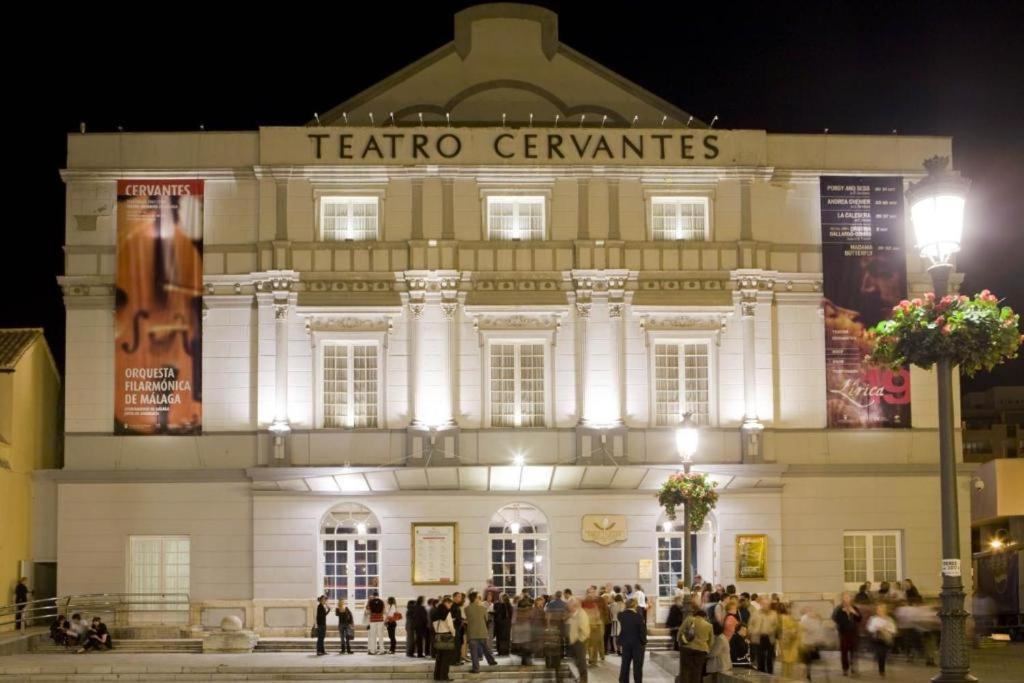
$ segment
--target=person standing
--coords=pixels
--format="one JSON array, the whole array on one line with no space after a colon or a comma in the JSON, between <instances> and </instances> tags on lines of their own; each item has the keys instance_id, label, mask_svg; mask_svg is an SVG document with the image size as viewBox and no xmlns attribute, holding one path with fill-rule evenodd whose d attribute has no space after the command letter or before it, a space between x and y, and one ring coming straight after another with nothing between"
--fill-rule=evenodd
<instances>
[{"instance_id":1,"label":"person standing","mask_svg":"<svg viewBox=\"0 0 1024 683\"><path fill-rule=\"evenodd\" d=\"M435 662L433 676L433 681L452 681L449 675L449 671L452 659L457 652L455 648L455 625L451 616L452 600L451 596L445 596L443 600L435 607L430 617L434 634L435 641L432 648L435 654Z\"/></svg>"},{"instance_id":2,"label":"person standing","mask_svg":"<svg viewBox=\"0 0 1024 683\"><path fill-rule=\"evenodd\" d=\"M467 627L468 644L472 663L471 673L480 673L480 659L485 658L489 666L496 666L497 663L490 651L487 621L488 610L480 594L471 591L468 596L469 603L464 611Z\"/></svg>"},{"instance_id":3,"label":"person standing","mask_svg":"<svg viewBox=\"0 0 1024 683\"><path fill-rule=\"evenodd\" d=\"M850 592L843 592L841 600L841 604L834 609L832 619L836 626L838 636L842 670L844 676L857 673L856 654L859 643L859 625L862 619L861 613L853 603L854 597Z\"/></svg>"},{"instance_id":4,"label":"person standing","mask_svg":"<svg viewBox=\"0 0 1024 683\"><path fill-rule=\"evenodd\" d=\"M346 605L345 600L340 600L334 612L338 620L339 637L340 647L339 654L353 654L351 647L351 643L354 633L354 618L350 610Z\"/></svg>"},{"instance_id":5,"label":"person standing","mask_svg":"<svg viewBox=\"0 0 1024 683\"><path fill-rule=\"evenodd\" d=\"M588 613L574 597L568 604L568 616L566 620L566 633L570 651L576 663L579 673L579 683L586 683L588 679L587 664L587 653L591 632L591 626Z\"/></svg>"},{"instance_id":6,"label":"person standing","mask_svg":"<svg viewBox=\"0 0 1024 683\"><path fill-rule=\"evenodd\" d=\"M28 595L32 592L27 585L28 577L20 577L14 591L15 599L15 629L20 631L23 627L23 615L28 599ZM25 625L27 628L27 621Z\"/></svg>"},{"instance_id":7,"label":"person standing","mask_svg":"<svg viewBox=\"0 0 1024 683\"><path fill-rule=\"evenodd\" d=\"M647 636L646 624L637 610L637 601L631 597L626 603L626 607L618 616L620 626L619 641L621 652L621 659L619 683L628 683L632 666L634 683L642 683L643 675L643 667Z\"/></svg>"},{"instance_id":8,"label":"person standing","mask_svg":"<svg viewBox=\"0 0 1024 683\"><path fill-rule=\"evenodd\" d=\"M789 612L788 608L780 602L776 608L779 615L779 653L782 664L782 673L784 678L791 679L797 662L800 656L800 627L798 622Z\"/></svg>"},{"instance_id":9,"label":"person standing","mask_svg":"<svg viewBox=\"0 0 1024 683\"><path fill-rule=\"evenodd\" d=\"M619 644L619 638L621 627L618 617L625 608L625 601L621 593L614 593L609 604L609 614L610 628L607 628L608 636L608 641L606 644L606 652L617 654L621 654L621 648Z\"/></svg>"},{"instance_id":10,"label":"person standing","mask_svg":"<svg viewBox=\"0 0 1024 683\"><path fill-rule=\"evenodd\" d=\"M775 648L779 629L779 616L772 607L767 597L762 597L758 603L759 607L751 612L749 624L749 635L752 646L756 643L757 647L754 665L760 671L770 674L774 673Z\"/></svg>"},{"instance_id":11,"label":"person standing","mask_svg":"<svg viewBox=\"0 0 1024 683\"><path fill-rule=\"evenodd\" d=\"M596 587L592 587L587 592L579 606L585 613L591 629L586 644L587 657L591 666L595 666L599 663L604 661L605 656L604 641L604 624L602 620L600 607L605 604L598 595Z\"/></svg>"},{"instance_id":12,"label":"person standing","mask_svg":"<svg viewBox=\"0 0 1024 683\"><path fill-rule=\"evenodd\" d=\"M510 652L510 637L513 612L512 604L508 594L502 593L499 598L498 602L494 605L494 612L493 619L496 648L498 656L507 656Z\"/></svg>"},{"instance_id":13,"label":"person standing","mask_svg":"<svg viewBox=\"0 0 1024 683\"><path fill-rule=\"evenodd\" d=\"M635 584L633 588L632 598L637 601L637 610L646 625L647 624L649 603L648 599L640 584Z\"/></svg>"},{"instance_id":14,"label":"person standing","mask_svg":"<svg viewBox=\"0 0 1024 683\"><path fill-rule=\"evenodd\" d=\"M706 614L703 610L697 609L683 621L678 631L680 670L680 683L700 683L703 675L704 666L713 646L715 637L711 624L707 621Z\"/></svg>"},{"instance_id":15,"label":"person standing","mask_svg":"<svg viewBox=\"0 0 1024 683\"><path fill-rule=\"evenodd\" d=\"M409 657L423 658L430 650L425 648L429 635L429 616L424 603L424 596L418 596L416 600L411 602L406 618L406 628L412 633L412 645L409 653Z\"/></svg>"},{"instance_id":16,"label":"person standing","mask_svg":"<svg viewBox=\"0 0 1024 683\"><path fill-rule=\"evenodd\" d=\"M866 629L872 639L872 644L880 676L885 678L886 658L895 640L896 632L896 625L892 618L887 615L888 607L883 601L876 606L875 614L869 619Z\"/></svg>"},{"instance_id":17,"label":"person standing","mask_svg":"<svg viewBox=\"0 0 1024 683\"><path fill-rule=\"evenodd\" d=\"M325 644L327 617L329 611L327 607L327 595L319 595L315 618L316 628L316 656L326 655Z\"/></svg>"},{"instance_id":18,"label":"person standing","mask_svg":"<svg viewBox=\"0 0 1024 683\"><path fill-rule=\"evenodd\" d=\"M381 653L385 628L384 623L385 605L384 601L380 599L378 594L375 590L366 604L364 611L364 615L367 619L369 626L368 639L367 644L368 654L375 655Z\"/></svg>"},{"instance_id":19,"label":"person standing","mask_svg":"<svg viewBox=\"0 0 1024 683\"><path fill-rule=\"evenodd\" d=\"M910 578L904 579L905 600L912 605L922 605L923 599L919 591Z\"/></svg>"},{"instance_id":20,"label":"person standing","mask_svg":"<svg viewBox=\"0 0 1024 683\"><path fill-rule=\"evenodd\" d=\"M678 631L683 622L682 597L677 595L669 609L665 624L666 628L668 628L673 650L678 652L680 649L680 641L678 637Z\"/></svg>"},{"instance_id":21,"label":"person standing","mask_svg":"<svg viewBox=\"0 0 1024 683\"><path fill-rule=\"evenodd\" d=\"M385 611L385 625L388 636L390 647L390 654L395 654L396 650L396 636L397 622L402 619L402 613L398 610L396 601L393 596L388 596Z\"/></svg>"},{"instance_id":22,"label":"person standing","mask_svg":"<svg viewBox=\"0 0 1024 683\"><path fill-rule=\"evenodd\" d=\"M512 651L520 657L522 666L530 666L533 654L533 601L525 594L519 602L513 615L510 635L512 646Z\"/></svg>"},{"instance_id":23,"label":"person standing","mask_svg":"<svg viewBox=\"0 0 1024 683\"><path fill-rule=\"evenodd\" d=\"M453 665L460 666L465 663L466 659L468 644L466 638L466 629L464 609L465 594L460 592L455 592L452 596L452 603L449 609L455 629L455 653L452 658L451 663Z\"/></svg>"}]
</instances>

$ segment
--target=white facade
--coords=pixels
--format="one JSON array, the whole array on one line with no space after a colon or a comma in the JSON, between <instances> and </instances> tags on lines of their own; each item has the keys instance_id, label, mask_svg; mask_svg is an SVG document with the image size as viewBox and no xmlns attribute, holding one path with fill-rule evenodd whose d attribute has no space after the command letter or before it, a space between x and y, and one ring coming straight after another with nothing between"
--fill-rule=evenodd
<instances>
[{"instance_id":1,"label":"white facade","mask_svg":"<svg viewBox=\"0 0 1024 683\"><path fill-rule=\"evenodd\" d=\"M531 504L547 518L549 588L638 581L653 594L658 571L656 487L677 465L672 426L658 416L682 411L677 395L705 421L695 468L715 476L723 495L699 547L698 571L709 581L735 583L735 535L768 534L768 579L740 583L742 589L825 599L844 589L844 533L897 530L900 571L929 593L939 589L939 511L934 377L914 370L911 430L827 430L818 181L822 174L918 176L922 159L951 150L949 138L785 135L688 127L688 115L557 42L552 13L532 7L483 6L456 15L456 40L320 118L324 127L264 128L257 132L70 135L68 140L65 302L67 307L65 468L57 479L59 593L122 592L130 588L132 536L189 538L188 588L202 622L234 609L263 630L304 627L312 597L323 590L322 519L338 503L357 502L379 522L379 589L402 600L443 589L411 585L410 522L459 521L459 586L480 588L491 575L488 522L510 503ZM114 437L114 354L115 182L121 178L205 178L203 373L202 437ZM626 514L629 539L606 548L580 539L583 514ZM908 260L912 291L922 291L927 279L913 255ZM654 579L639 578L640 560L654 560Z\"/></svg>"}]
</instances>

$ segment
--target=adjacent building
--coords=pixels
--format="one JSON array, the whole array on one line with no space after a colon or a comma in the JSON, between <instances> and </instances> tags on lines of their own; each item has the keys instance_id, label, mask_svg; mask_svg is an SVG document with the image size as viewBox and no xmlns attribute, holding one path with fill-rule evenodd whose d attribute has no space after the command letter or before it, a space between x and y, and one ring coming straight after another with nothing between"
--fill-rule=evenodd
<instances>
[{"instance_id":1,"label":"adjacent building","mask_svg":"<svg viewBox=\"0 0 1024 683\"><path fill-rule=\"evenodd\" d=\"M29 598L53 596L55 587L56 548L45 543L54 534L38 532L38 529L53 528L56 520L42 501L53 499L53 491L35 490L33 483L34 472L60 468L61 437L60 430L61 383L59 374L41 329L1 329L0 334L0 521L0 584L4 592L3 604L14 602L14 589L20 577L27 577L29 586L36 594Z\"/></svg>"}]
</instances>

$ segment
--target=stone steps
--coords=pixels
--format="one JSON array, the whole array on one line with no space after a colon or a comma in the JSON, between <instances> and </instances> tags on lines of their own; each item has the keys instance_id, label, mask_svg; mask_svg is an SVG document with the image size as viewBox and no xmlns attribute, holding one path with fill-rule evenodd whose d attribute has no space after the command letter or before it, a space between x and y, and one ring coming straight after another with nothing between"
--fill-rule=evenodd
<instances>
[{"instance_id":1,"label":"stone steps","mask_svg":"<svg viewBox=\"0 0 1024 683\"><path fill-rule=\"evenodd\" d=\"M113 657L83 657L67 657L68 661L57 666L32 665L28 666L4 666L0 659L0 681L141 681L280 681L427 680L432 680L432 664L393 666L351 666L320 664L313 666L229 665L204 665L200 663L177 666L153 664L143 665L115 661ZM453 668L450 675L454 680L547 681L556 680L555 672L537 664L529 667L500 665L495 667L483 667L481 674L470 674L467 669ZM572 671L564 664L560 671L561 680L573 680Z\"/></svg>"},{"instance_id":2,"label":"stone steps","mask_svg":"<svg viewBox=\"0 0 1024 683\"><path fill-rule=\"evenodd\" d=\"M315 638L305 638L265 637L260 639L256 647L255 652L306 652L315 650ZM665 636L653 636L648 639L648 650L662 650L671 649L671 642L666 634ZM353 652L367 652L367 639L358 636L350 642ZM329 637L325 639L325 646L328 652L337 652L340 648L340 641L337 637L333 638ZM404 637L398 639L397 654L404 654L405 646ZM385 648L389 647L388 641L385 639Z\"/></svg>"},{"instance_id":3,"label":"stone steps","mask_svg":"<svg viewBox=\"0 0 1024 683\"><path fill-rule=\"evenodd\" d=\"M115 652L122 653L202 653L203 643L202 639L180 638L171 638L169 639L140 639L114 640ZM74 647L67 648L59 646L48 640L33 642L31 646L31 652L35 654L52 654L76 651Z\"/></svg>"}]
</instances>

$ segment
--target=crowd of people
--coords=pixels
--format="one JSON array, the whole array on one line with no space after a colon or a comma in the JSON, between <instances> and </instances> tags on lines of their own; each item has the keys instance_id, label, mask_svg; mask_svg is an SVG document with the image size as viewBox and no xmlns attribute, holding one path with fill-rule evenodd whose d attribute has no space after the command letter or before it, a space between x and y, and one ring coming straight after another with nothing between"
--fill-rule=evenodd
<instances>
[{"instance_id":1,"label":"crowd of people","mask_svg":"<svg viewBox=\"0 0 1024 683\"><path fill-rule=\"evenodd\" d=\"M640 683L647 641L648 613L654 606L640 585L588 587L579 596L568 588L549 595L506 594L489 582L483 590L410 600L401 610L395 600L374 594L366 601L362 622L369 624L368 649L369 654L398 653L397 624L405 619L404 654L412 658L434 658L434 680L450 681L450 668L469 664L471 673L480 672L482 664L496 665L495 656L513 656L527 666L537 659L558 672L567 657L574 662L584 682L589 668L603 665L608 655L619 655L619 683ZM884 677L888 656L895 651L934 665L939 623L935 608L926 605L910 579L895 585L883 583L875 591L868 582L856 594L846 593L827 619L811 605L798 609L784 602L776 592L766 596L737 591L735 586L713 586L698 579L688 591L680 580L666 622L673 648L679 653L681 683L699 683L703 677L744 667L775 674L777 659L786 678L801 674L810 681L825 649L839 649L843 675L856 675L862 644L872 652L880 676ZM317 610L317 654L326 654L324 641L331 612L337 619L341 654L350 654L355 618L343 600L331 609L322 595Z\"/></svg>"},{"instance_id":2,"label":"crowd of people","mask_svg":"<svg viewBox=\"0 0 1024 683\"><path fill-rule=\"evenodd\" d=\"M680 651L681 682L699 682L703 675L729 671L734 667L747 667L767 673L774 673L776 657L780 660L783 677L792 678L796 673L797 664L803 664L803 676L809 681L823 649L839 649L843 676L856 675L861 642L867 640L881 678L885 676L887 659L893 651L905 653L909 661L919 656L928 665L934 665L939 622L935 608L924 604L921 595L910 579L900 584L894 585L884 582L874 592L870 583L864 583L858 593L843 593L840 604L833 608L830 627L813 606L804 606L798 615L774 593L769 596L737 592L734 586L712 586L706 583L695 584L689 592L680 585L666 623L672 632L674 648Z\"/></svg>"},{"instance_id":3,"label":"crowd of people","mask_svg":"<svg viewBox=\"0 0 1024 683\"><path fill-rule=\"evenodd\" d=\"M579 597L570 589L534 596L527 591L514 595L506 594L489 582L482 591L457 592L428 599L423 596L407 602L403 615L392 596L383 601L377 593L372 594L364 606L363 622L369 625L367 648L369 654L397 653L396 624L405 619L405 656L412 658L434 658L434 680L449 681L451 667L469 664L471 673L480 673L482 664L497 665L496 656L514 656L525 666L541 660L559 676L564 659L572 658L584 682L589 667L602 665L608 654L620 654L620 681L628 682L631 671L635 682L640 683L647 640L648 611L653 605L640 585L589 587ZM332 608L338 623L340 654L350 654L355 618L344 600ZM317 655L324 655L328 620L332 612L326 596L319 596L316 618ZM384 643L382 633L386 628L388 643Z\"/></svg>"},{"instance_id":4,"label":"crowd of people","mask_svg":"<svg viewBox=\"0 0 1024 683\"><path fill-rule=\"evenodd\" d=\"M50 638L58 645L70 648L75 647L77 653L84 653L91 650L113 649L113 641L107 626L98 615L93 617L90 623L85 622L79 613L74 613L69 620L63 615L58 615L50 626Z\"/></svg>"}]
</instances>

